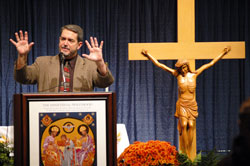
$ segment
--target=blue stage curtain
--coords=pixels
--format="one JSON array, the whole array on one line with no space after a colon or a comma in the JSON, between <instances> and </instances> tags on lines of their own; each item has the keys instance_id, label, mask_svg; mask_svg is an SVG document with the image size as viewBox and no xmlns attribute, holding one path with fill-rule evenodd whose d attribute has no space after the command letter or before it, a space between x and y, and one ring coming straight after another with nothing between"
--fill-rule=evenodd
<instances>
[{"instance_id":1,"label":"blue stage curtain","mask_svg":"<svg viewBox=\"0 0 250 166\"><path fill-rule=\"evenodd\" d=\"M0 64L1 68L0 85L1 100L0 105L0 125L13 125L13 94L18 93L37 92L36 85L21 85L13 80L13 68L17 55L15 47L9 42L9 38L15 38L14 33L19 30L27 30L29 34L29 41L36 42L29 55L28 61L29 65L39 56L58 54L58 42L61 26L71 23L81 25L84 29L84 39L89 40L89 36L95 36L100 40L104 40L104 58L108 63L116 81L109 89L117 93L117 122L125 124L128 132L130 143L136 141L161 140L168 141L177 146L178 142L177 121L174 117L177 94L177 81L172 75L153 65L151 61L128 61L128 43L137 42L177 42L177 0L171 0L9 0L0 1ZM197 150L230 149L233 137L238 133L237 121L239 109L241 102L250 96L250 68L249 41L250 5L248 0L196 0L196 41L246 41L246 60L222 60L199 76L197 80L197 97L199 116L197 120ZM161 60L161 62L173 68L176 61ZM211 60L199 60L195 62L197 68ZM78 53L84 53L88 52L86 45Z\"/></svg>"}]
</instances>

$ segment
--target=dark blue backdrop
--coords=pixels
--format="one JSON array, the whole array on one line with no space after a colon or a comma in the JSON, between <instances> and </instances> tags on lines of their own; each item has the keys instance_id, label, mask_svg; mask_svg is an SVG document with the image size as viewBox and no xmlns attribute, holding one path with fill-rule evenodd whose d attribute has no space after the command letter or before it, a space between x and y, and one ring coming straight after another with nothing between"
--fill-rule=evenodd
<instances>
[{"instance_id":1,"label":"dark blue backdrop","mask_svg":"<svg viewBox=\"0 0 250 166\"><path fill-rule=\"evenodd\" d=\"M36 92L36 86L20 85L13 80L13 65L17 56L15 47L9 42L9 38L14 38L14 33L20 29L29 31L29 40L36 42L29 56L28 63L33 63L36 57L46 55L55 55L58 51L59 30L62 25L72 23L82 26L84 30L85 39L95 35L100 40L104 40L104 56L115 78L115 82L109 89L117 93L117 123L125 123L131 143L135 141L162 140L168 141L175 145L178 143L177 126L174 116L175 108L175 103L177 99L177 88L176 79L168 73L156 67L149 61L128 61L128 42L175 42L177 38L177 0L171 0L51 0L9 0L0 2L0 64L1 68L0 81L0 90L1 98L0 107L1 111L0 118L0 125L13 125L12 97L14 93L31 92ZM246 60L222 60L199 76L197 80L197 100L199 108L199 116L197 120L197 150L210 150L215 147L219 149L230 149L233 137L238 133L237 119L239 104L250 95L250 68L249 41L250 5L248 0L196 0L196 41L246 41ZM173 68L176 61L160 61ZM201 60L196 62L197 67L210 61L208 60ZM87 52L86 46L83 46L79 53Z\"/></svg>"}]
</instances>

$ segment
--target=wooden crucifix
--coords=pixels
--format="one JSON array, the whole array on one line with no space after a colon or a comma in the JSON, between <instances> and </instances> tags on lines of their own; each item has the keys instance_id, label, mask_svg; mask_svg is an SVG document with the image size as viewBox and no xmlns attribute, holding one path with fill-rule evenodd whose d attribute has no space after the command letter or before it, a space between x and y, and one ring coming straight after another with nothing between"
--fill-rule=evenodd
<instances>
[{"instance_id":1,"label":"wooden crucifix","mask_svg":"<svg viewBox=\"0 0 250 166\"><path fill-rule=\"evenodd\" d=\"M245 59L245 42L195 42L195 0L178 0L177 2L178 14L177 12L178 18L178 43L129 43L128 48L129 60L147 60L149 59L141 54L142 50L147 50L150 54L154 55L155 58L159 60L166 60L187 59L192 71L195 71L195 59L213 59L227 46L231 46L231 50L223 59ZM194 135L191 149L188 156L192 161L196 156L196 123L195 126ZM179 136L179 147L182 146L180 141L182 136Z\"/></svg>"}]
</instances>

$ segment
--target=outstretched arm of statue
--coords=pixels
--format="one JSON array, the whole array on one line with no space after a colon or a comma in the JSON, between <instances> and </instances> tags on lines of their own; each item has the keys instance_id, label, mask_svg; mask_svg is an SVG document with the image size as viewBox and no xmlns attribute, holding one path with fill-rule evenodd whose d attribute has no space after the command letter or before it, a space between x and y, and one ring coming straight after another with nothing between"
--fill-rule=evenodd
<instances>
[{"instance_id":1,"label":"outstretched arm of statue","mask_svg":"<svg viewBox=\"0 0 250 166\"><path fill-rule=\"evenodd\" d=\"M231 47L230 46L226 46L228 47L224 48L221 54L215 58L209 63L202 66L198 69L196 71L197 75L201 74L203 71L211 67L226 55L231 49Z\"/></svg>"},{"instance_id":2,"label":"outstretched arm of statue","mask_svg":"<svg viewBox=\"0 0 250 166\"><path fill-rule=\"evenodd\" d=\"M148 50L142 50L142 52L141 53L150 60L157 66L166 71L174 75L175 71L174 69L170 68L167 66L161 63L155 58L146 51Z\"/></svg>"}]
</instances>

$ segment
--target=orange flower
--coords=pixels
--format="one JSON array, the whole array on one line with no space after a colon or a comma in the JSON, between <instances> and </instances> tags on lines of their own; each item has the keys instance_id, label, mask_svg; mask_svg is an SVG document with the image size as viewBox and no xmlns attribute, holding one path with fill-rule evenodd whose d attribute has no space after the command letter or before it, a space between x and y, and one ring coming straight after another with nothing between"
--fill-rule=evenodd
<instances>
[{"instance_id":1,"label":"orange flower","mask_svg":"<svg viewBox=\"0 0 250 166\"><path fill-rule=\"evenodd\" d=\"M179 164L176 157L177 153L176 147L171 145L170 143L163 141L156 140L156 141L150 140L152 141L145 142L147 143L137 141L135 142L125 149L123 153L119 156L117 164L119 166L125 166L130 165L128 166L147 165L156 166L166 164L179 165Z\"/></svg>"}]
</instances>

